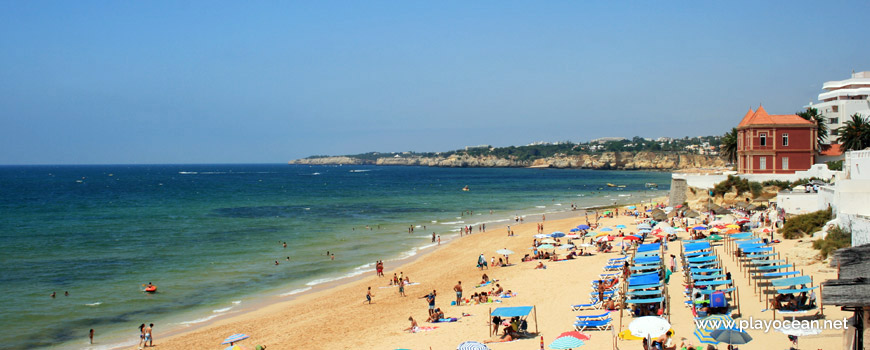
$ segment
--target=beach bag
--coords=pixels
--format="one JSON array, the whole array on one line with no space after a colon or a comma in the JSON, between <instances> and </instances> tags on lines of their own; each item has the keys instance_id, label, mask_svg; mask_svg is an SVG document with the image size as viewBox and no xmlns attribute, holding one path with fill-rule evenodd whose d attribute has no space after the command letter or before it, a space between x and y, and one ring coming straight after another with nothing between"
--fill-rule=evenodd
<instances>
[{"instance_id":1,"label":"beach bag","mask_svg":"<svg viewBox=\"0 0 870 350\"><path fill-rule=\"evenodd\" d=\"M719 308L722 307L726 307L725 293L720 291L712 293L709 307Z\"/></svg>"}]
</instances>

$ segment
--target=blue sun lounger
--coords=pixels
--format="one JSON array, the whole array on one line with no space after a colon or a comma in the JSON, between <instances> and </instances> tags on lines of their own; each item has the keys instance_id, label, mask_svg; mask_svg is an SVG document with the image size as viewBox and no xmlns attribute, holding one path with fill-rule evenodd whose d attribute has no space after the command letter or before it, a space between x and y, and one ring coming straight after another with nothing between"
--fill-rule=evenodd
<instances>
[{"instance_id":1,"label":"blue sun lounger","mask_svg":"<svg viewBox=\"0 0 870 350\"><path fill-rule=\"evenodd\" d=\"M602 319L610 318L610 313L611 312L607 311L605 312L600 314L594 315L578 315L576 316L578 320L583 321Z\"/></svg>"},{"instance_id":2,"label":"blue sun lounger","mask_svg":"<svg viewBox=\"0 0 870 350\"><path fill-rule=\"evenodd\" d=\"M576 330L581 332L587 329L587 328L601 330L606 330L612 327L612 318L606 318L608 319L598 320L575 321L574 326Z\"/></svg>"},{"instance_id":3,"label":"blue sun lounger","mask_svg":"<svg viewBox=\"0 0 870 350\"><path fill-rule=\"evenodd\" d=\"M585 303L587 304L581 304L571 305L572 311L588 310L595 309L600 309L602 305L602 303L597 301L595 298L595 302Z\"/></svg>"}]
</instances>

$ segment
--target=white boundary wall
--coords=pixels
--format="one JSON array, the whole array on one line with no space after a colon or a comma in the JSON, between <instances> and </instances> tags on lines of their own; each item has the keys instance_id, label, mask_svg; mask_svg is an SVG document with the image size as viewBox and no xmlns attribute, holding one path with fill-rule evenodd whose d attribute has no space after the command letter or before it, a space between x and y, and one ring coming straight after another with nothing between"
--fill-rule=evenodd
<instances>
[{"instance_id":1,"label":"white boundary wall","mask_svg":"<svg viewBox=\"0 0 870 350\"><path fill-rule=\"evenodd\" d=\"M770 180L793 181L814 177L827 180L831 180L839 177L842 172L829 170L826 164L816 164L806 171L799 171L792 174L738 174L734 171L730 171L719 174L689 174L673 173L671 178L680 179L685 179L688 186L703 189L712 189L716 184L725 180L728 175L737 175L742 178L757 182L762 182ZM864 173L870 175L870 155L868 155Z\"/></svg>"}]
</instances>

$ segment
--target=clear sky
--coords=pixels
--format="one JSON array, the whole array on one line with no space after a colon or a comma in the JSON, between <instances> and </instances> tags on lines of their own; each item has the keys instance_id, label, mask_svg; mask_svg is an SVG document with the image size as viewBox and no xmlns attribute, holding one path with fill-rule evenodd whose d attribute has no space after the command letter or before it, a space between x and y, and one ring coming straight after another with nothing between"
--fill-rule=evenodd
<instances>
[{"instance_id":1,"label":"clear sky","mask_svg":"<svg viewBox=\"0 0 870 350\"><path fill-rule=\"evenodd\" d=\"M847 79L852 71L870 70L870 47L866 39L870 2L762 1L544 1L345 1L237 1L0 1L0 164L197 163L274 163L315 154L344 154L371 151L444 151L477 144L520 145L535 141L584 141L601 136L692 136L721 134L737 124L748 108L762 103L770 114L792 113L816 98L824 81Z\"/></svg>"}]
</instances>

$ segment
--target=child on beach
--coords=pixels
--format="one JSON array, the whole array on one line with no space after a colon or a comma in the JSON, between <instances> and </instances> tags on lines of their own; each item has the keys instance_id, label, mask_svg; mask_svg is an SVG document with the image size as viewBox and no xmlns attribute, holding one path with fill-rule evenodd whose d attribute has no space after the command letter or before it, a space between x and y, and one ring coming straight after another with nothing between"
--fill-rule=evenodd
<instances>
[{"instance_id":1,"label":"child on beach","mask_svg":"<svg viewBox=\"0 0 870 350\"><path fill-rule=\"evenodd\" d=\"M372 303L372 299L374 296L372 292L371 293L371 288L369 285L368 290L366 296L366 301L370 304Z\"/></svg>"}]
</instances>

